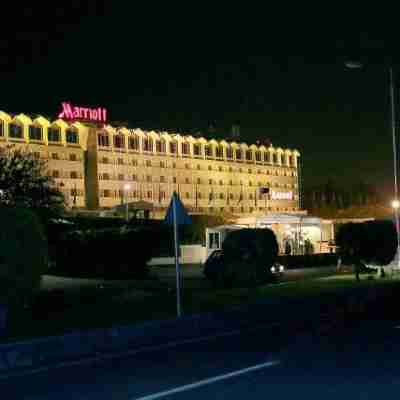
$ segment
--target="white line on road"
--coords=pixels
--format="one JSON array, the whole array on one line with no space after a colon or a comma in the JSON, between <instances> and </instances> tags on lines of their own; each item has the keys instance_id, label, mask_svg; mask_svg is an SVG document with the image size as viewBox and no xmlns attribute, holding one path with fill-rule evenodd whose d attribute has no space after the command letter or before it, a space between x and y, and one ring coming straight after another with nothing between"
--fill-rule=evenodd
<instances>
[{"instance_id":1,"label":"white line on road","mask_svg":"<svg viewBox=\"0 0 400 400\"><path fill-rule=\"evenodd\" d=\"M256 365L229 373L202 380L189 384L181 386L168 390L148 395L139 398L131 399L134 400L153 400L157 399L173 394L179 393L197 388L203 386L244 374L254 371L274 366L280 363L280 361L270 361L265 363Z\"/></svg>"}]
</instances>

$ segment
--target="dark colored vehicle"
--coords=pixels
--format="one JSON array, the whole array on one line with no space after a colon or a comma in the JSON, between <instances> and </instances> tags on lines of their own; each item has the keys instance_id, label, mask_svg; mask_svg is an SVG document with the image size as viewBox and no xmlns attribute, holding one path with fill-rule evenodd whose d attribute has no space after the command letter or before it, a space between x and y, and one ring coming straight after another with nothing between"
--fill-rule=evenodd
<instances>
[{"instance_id":1,"label":"dark colored vehicle","mask_svg":"<svg viewBox=\"0 0 400 400\"><path fill-rule=\"evenodd\" d=\"M210 255L206 261L203 267L203 272L206 277L215 284L223 283L225 275L226 269L225 259L224 257L223 250L214 250ZM266 274L266 282L275 282L284 275L284 266L280 264L276 263L270 268L270 273Z\"/></svg>"}]
</instances>

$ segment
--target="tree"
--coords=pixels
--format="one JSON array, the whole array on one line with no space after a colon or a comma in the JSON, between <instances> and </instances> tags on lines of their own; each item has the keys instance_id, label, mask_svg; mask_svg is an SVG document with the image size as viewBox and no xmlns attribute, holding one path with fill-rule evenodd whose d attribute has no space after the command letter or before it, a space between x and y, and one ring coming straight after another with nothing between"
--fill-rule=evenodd
<instances>
[{"instance_id":1,"label":"tree","mask_svg":"<svg viewBox=\"0 0 400 400\"><path fill-rule=\"evenodd\" d=\"M383 266L389 264L393 259L395 255L397 246L397 238L395 228L392 221L368 221L368 222L357 224L353 223L345 224L340 227L336 236L336 242L343 256L347 257L352 262L357 280L359 280L360 269L363 263L368 263Z\"/></svg>"},{"instance_id":2,"label":"tree","mask_svg":"<svg viewBox=\"0 0 400 400\"><path fill-rule=\"evenodd\" d=\"M47 163L43 160L36 158L34 154L25 150L17 149L12 146L8 146L0 148L0 204L10 206L14 206L31 209L43 213L57 213L63 210L64 206L64 198L62 193L56 188L54 180L47 173Z\"/></svg>"}]
</instances>

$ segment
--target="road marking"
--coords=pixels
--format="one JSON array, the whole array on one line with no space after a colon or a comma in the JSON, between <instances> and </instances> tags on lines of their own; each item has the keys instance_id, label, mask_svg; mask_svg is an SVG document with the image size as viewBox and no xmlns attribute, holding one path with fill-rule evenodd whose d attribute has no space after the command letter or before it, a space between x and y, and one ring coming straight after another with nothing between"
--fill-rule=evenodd
<instances>
[{"instance_id":1,"label":"road marking","mask_svg":"<svg viewBox=\"0 0 400 400\"><path fill-rule=\"evenodd\" d=\"M265 363L256 365L229 373L202 380L189 384L181 386L168 390L152 394L130 400L153 400L157 399L173 394L179 393L190 390L217 382L248 373L254 371L274 366L280 363L280 361L270 361Z\"/></svg>"},{"instance_id":2,"label":"road marking","mask_svg":"<svg viewBox=\"0 0 400 400\"><path fill-rule=\"evenodd\" d=\"M394 329L400 329L400 324L399 326L395 326Z\"/></svg>"}]
</instances>

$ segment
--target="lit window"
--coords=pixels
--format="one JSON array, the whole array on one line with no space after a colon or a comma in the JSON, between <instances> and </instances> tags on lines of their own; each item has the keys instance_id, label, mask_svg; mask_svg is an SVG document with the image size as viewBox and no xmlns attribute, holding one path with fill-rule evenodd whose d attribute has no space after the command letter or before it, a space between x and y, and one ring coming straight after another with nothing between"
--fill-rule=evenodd
<instances>
[{"instance_id":1,"label":"lit window","mask_svg":"<svg viewBox=\"0 0 400 400\"><path fill-rule=\"evenodd\" d=\"M220 199L224 199L224 193L220 193L219 196Z\"/></svg>"},{"instance_id":2,"label":"lit window","mask_svg":"<svg viewBox=\"0 0 400 400\"><path fill-rule=\"evenodd\" d=\"M209 179L209 184L212 185L213 181L212 179Z\"/></svg>"},{"instance_id":3,"label":"lit window","mask_svg":"<svg viewBox=\"0 0 400 400\"><path fill-rule=\"evenodd\" d=\"M160 168L165 168L165 162L161 161L160 162Z\"/></svg>"},{"instance_id":4,"label":"lit window","mask_svg":"<svg viewBox=\"0 0 400 400\"><path fill-rule=\"evenodd\" d=\"M14 123L11 123L9 126L9 137L12 138L22 139L23 137L23 130L22 126L19 125Z\"/></svg>"},{"instance_id":5,"label":"lit window","mask_svg":"<svg viewBox=\"0 0 400 400\"><path fill-rule=\"evenodd\" d=\"M123 165L124 163L124 162L123 158L118 158L117 161L118 166L119 165Z\"/></svg>"},{"instance_id":6,"label":"lit window","mask_svg":"<svg viewBox=\"0 0 400 400\"><path fill-rule=\"evenodd\" d=\"M123 135L121 134L119 134L114 136L114 147L117 148L124 148L125 146L125 139Z\"/></svg>"},{"instance_id":7,"label":"lit window","mask_svg":"<svg viewBox=\"0 0 400 400\"><path fill-rule=\"evenodd\" d=\"M223 148L222 146L218 146L216 149L216 157L218 158L222 158L223 156Z\"/></svg>"},{"instance_id":8,"label":"lit window","mask_svg":"<svg viewBox=\"0 0 400 400\"><path fill-rule=\"evenodd\" d=\"M60 175L58 170L53 170L52 173L52 177L55 178L59 178Z\"/></svg>"},{"instance_id":9,"label":"lit window","mask_svg":"<svg viewBox=\"0 0 400 400\"><path fill-rule=\"evenodd\" d=\"M190 148L189 143L184 142L184 143L181 144L181 148L183 156L184 155L189 155L190 151Z\"/></svg>"},{"instance_id":10,"label":"lit window","mask_svg":"<svg viewBox=\"0 0 400 400\"><path fill-rule=\"evenodd\" d=\"M169 143L170 153L175 154L177 153L177 142L175 141L173 141Z\"/></svg>"},{"instance_id":11,"label":"lit window","mask_svg":"<svg viewBox=\"0 0 400 400\"><path fill-rule=\"evenodd\" d=\"M108 147L109 145L109 135L106 133L99 133L98 136L98 145L101 147Z\"/></svg>"},{"instance_id":12,"label":"lit window","mask_svg":"<svg viewBox=\"0 0 400 400\"><path fill-rule=\"evenodd\" d=\"M61 140L61 135L60 128L56 127L50 127L52 128L48 128L48 141L51 142L60 142Z\"/></svg>"},{"instance_id":13,"label":"lit window","mask_svg":"<svg viewBox=\"0 0 400 400\"><path fill-rule=\"evenodd\" d=\"M220 180L219 183L221 185L223 185L223 180Z\"/></svg>"},{"instance_id":14,"label":"lit window","mask_svg":"<svg viewBox=\"0 0 400 400\"><path fill-rule=\"evenodd\" d=\"M194 151L194 155L196 156L200 156L202 155L201 150L201 145L199 144L194 144L193 151Z\"/></svg>"},{"instance_id":15,"label":"lit window","mask_svg":"<svg viewBox=\"0 0 400 400\"><path fill-rule=\"evenodd\" d=\"M109 180L110 179L110 175L107 173L103 173L102 179L105 180Z\"/></svg>"},{"instance_id":16,"label":"lit window","mask_svg":"<svg viewBox=\"0 0 400 400\"><path fill-rule=\"evenodd\" d=\"M278 156L275 152L273 155L273 163L276 164L278 163Z\"/></svg>"},{"instance_id":17,"label":"lit window","mask_svg":"<svg viewBox=\"0 0 400 400\"><path fill-rule=\"evenodd\" d=\"M201 184L201 178L197 178L197 184Z\"/></svg>"},{"instance_id":18,"label":"lit window","mask_svg":"<svg viewBox=\"0 0 400 400\"><path fill-rule=\"evenodd\" d=\"M151 165L151 160L146 160L146 165L147 167L151 167L152 163Z\"/></svg>"},{"instance_id":19,"label":"lit window","mask_svg":"<svg viewBox=\"0 0 400 400\"><path fill-rule=\"evenodd\" d=\"M251 174L252 174L252 169L248 169L248 173Z\"/></svg>"},{"instance_id":20,"label":"lit window","mask_svg":"<svg viewBox=\"0 0 400 400\"><path fill-rule=\"evenodd\" d=\"M106 197L111 197L110 192L110 190L104 190L103 193L103 197L108 198Z\"/></svg>"},{"instance_id":21,"label":"lit window","mask_svg":"<svg viewBox=\"0 0 400 400\"><path fill-rule=\"evenodd\" d=\"M153 195L152 191L148 191L147 193L147 197L148 199L152 199Z\"/></svg>"},{"instance_id":22,"label":"lit window","mask_svg":"<svg viewBox=\"0 0 400 400\"><path fill-rule=\"evenodd\" d=\"M108 164L109 161L107 157L103 157L101 160L102 163L107 164Z\"/></svg>"},{"instance_id":23,"label":"lit window","mask_svg":"<svg viewBox=\"0 0 400 400\"><path fill-rule=\"evenodd\" d=\"M58 153L52 153L51 156L52 159L57 160L59 159L59 157Z\"/></svg>"},{"instance_id":24,"label":"lit window","mask_svg":"<svg viewBox=\"0 0 400 400\"><path fill-rule=\"evenodd\" d=\"M72 129L68 129L66 132L66 142L72 144L78 144L79 142L78 132L76 130Z\"/></svg>"},{"instance_id":25,"label":"lit window","mask_svg":"<svg viewBox=\"0 0 400 400\"><path fill-rule=\"evenodd\" d=\"M238 148L235 152L236 160L242 160L242 151L239 149Z\"/></svg>"},{"instance_id":26,"label":"lit window","mask_svg":"<svg viewBox=\"0 0 400 400\"><path fill-rule=\"evenodd\" d=\"M177 178L176 177L172 177L174 178L172 179L173 183L177 183Z\"/></svg>"},{"instance_id":27,"label":"lit window","mask_svg":"<svg viewBox=\"0 0 400 400\"><path fill-rule=\"evenodd\" d=\"M69 160L72 161L77 161L77 157L75 153L71 153L69 156Z\"/></svg>"},{"instance_id":28,"label":"lit window","mask_svg":"<svg viewBox=\"0 0 400 400\"><path fill-rule=\"evenodd\" d=\"M223 167L219 166L218 170L221 172L223 171Z\"/></svg>"},{"instance_id":29,"label":"lit window","mask_svg":"<svg viewBox=\"0 0 400 400\"><path fill-rule=\"evenodd\" d=\"M71 171L70 174L70 178L73 179L77 179L78 177L78 173L75 171Z\"/></svg>"},{"instance_id":30,"label":"lit window","mask_svg":"<svg viewBox=\"0 0 400 400\"><path fill-rule=\"evenodd\" d=\"M246 153L246 159L247 161L251 161L253 158L253 154L251 150L247 150Z\"/></svg>"},{"instance_id":31,"label":"lit window","mask_svg":"<svg viewBox=\"0 0 400 400\"><path fill-rule=\"evenodd\" d=\"M188 192L186 192L185 196L188 200L190 197L190 193Z\"/></svg>"},{"instance_id":32,"label":"lit window","mask_svg":"<svg viewBox=\"0 0 400 400\"><path fill-rule=\"evenodd\" d=\"M132 181L137 181L137 176L138 175L134 174L132 176Z\"/></svg>"},{"instance_id":33,"label":"lit window","mask_svg":"<svg viewBox=\"0 0 400 400\"><path fill-rule=\"evenodd\" d=\"M153 150L153 140L150 138L145 138L143 142L143 151L148 152L152 152Z\"/></svg>"},{"instance_id":34,"label":"lit window","mask_svg":"<svg viewBox=\"0 0 400 400\"><path fill-rule=\"evenodd\" d=\"M228 159L232 159L233 157L233 149L231 147L227 147L226 152L226 158Z\"/></svg>"},{"instance_id":35,"label":"lit window","mask_svg":"<svg viewBox=\"0 0 400 400\"><path fill-rule=\"evenodd\" d=\"M264 154L264 162L269 163L271 162L270 152L268 151L267 150Z\"/></svg>"},{"instance_id":36,"label":"lit window","mask_svg":"<svg viewBox=\"0 0 400 400\"><path fill-rule=\"evenodd\" d=\"M208 167L209 172L210 171L212 170L212 166L210 164Z\"/></svg>"},{"instance_id":37,"label":"lit window","mask_svg":"<svg viewBox=\"0 0 400 400\"><path fill-rule=\"evenodd\" d=\"M42 128L34 125L30 125L29 128L29 139L32 140L41 141L42 139Z\"/></svg>"},{"instance_id":38,"label":"lit window","mask_svg":"<svg viewBox=\"0 0 400 400\"><path fill-rule=\"evenodd\" d=\"M190 183L190 179L189 178L185 178L185 183L188 184Z\"/></svg>"},{"instance_id":39,"label":"lit window","mask_svg":"<svg viewBox=\"0 0 400 400\"><path fill-rule=\"evenodd\" d=\"M212 147L211 145L207 145L205 148L205 153L207 157L212 157L213 155Z\"/></svg>"},{"instance_id":40,"label":"lit window","mask_svg":"<svg viewBox=\"0 0 400 400\"><path fill-rule=\"evenodd\" d=\"M152 176L148 175L146 177L146 181L149 182L153 181L152 180Z\"/></svg>"},{"instance_id":41,"label":"lit window","mask_svg":"<svg viewBox=\"0 0 400 400\"><path fill-rule=\"evenodd\" d=\"M190 165L189 164L185 164L185 169L190 169Z\"/></svg>"},{"instance_id":42,"label":"lit window","mask_svg":"<svg viewBox=\"0 0 400 400\"><path fill-rule=\"evenodd\" d=\"M261 151L256 151L255 156L257 162L261 162L262 161L261 156Z\"/></svg>"},{"instance_id":43,"label":"lit window","mask_svg":"<svg viewBox=\"0 0 400 400\"><path fill-rule=\"evenodd\" d=\"M160 182L163 183L165 182L165 177L164 176L160 176Z\"/></svg>"},{"instance_id":44,"label":"lit window","mask_svg":"<svg viewBox=\"0 0 400 400\"><path fill-rule=\"evenodd\" d=\"M139 137L137 136L130 136L128 140L128 145L129 149L136 151L139 151L140 146Z\"/></svg>"},{"instance_id":45,"label":"lit window","mask_svg":"<svg viewBox=\"0 0 400 400\"><path fill-rule=\"evenodd\" d=\"M4 135L4 122L2 121L0 121L0 137L3 137Z\"/></svg>"},{"instance_id":46,"label":"lit window","mask_svg":"<svg viewBox=\"0 0 400 400\"><path fill-rule=\"evenodd\" d=\"M165 153L166 151L166 144L165 140L161 139L163 140L157 140L156 143L156 151L159 153Z\"/></svg>"}]
</instances>

